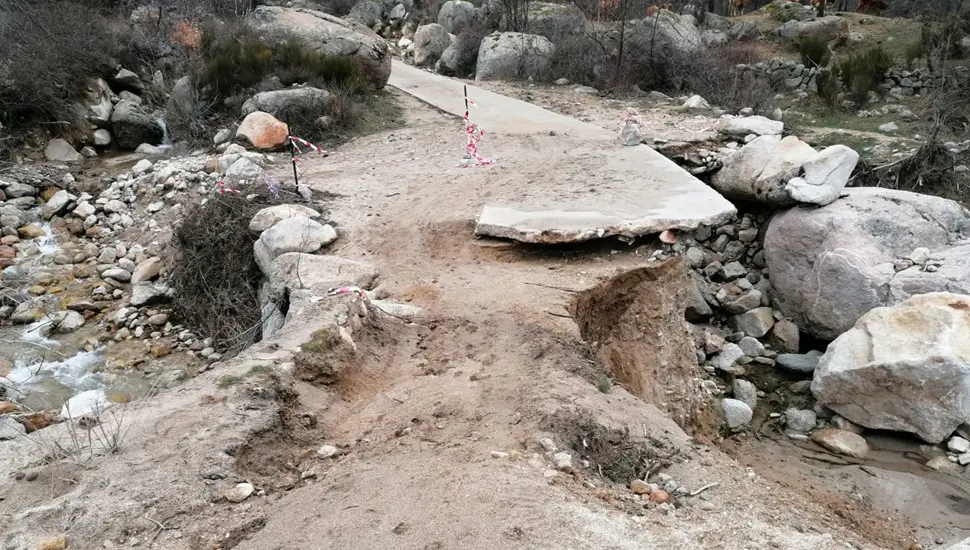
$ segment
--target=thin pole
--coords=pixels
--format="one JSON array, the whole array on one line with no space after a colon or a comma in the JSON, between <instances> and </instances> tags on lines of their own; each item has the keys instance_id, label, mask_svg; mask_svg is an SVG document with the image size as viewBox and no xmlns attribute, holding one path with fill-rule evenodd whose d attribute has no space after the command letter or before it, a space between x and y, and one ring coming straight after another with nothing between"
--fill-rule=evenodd
<instances>
[{"instance_id":1,"label":"thin pole","mask_svg":"<svg viewBox=\"0 0 970 550\"><path fill-rule=\"evenodd\" d=\"M468 98L467 91L467 85L463 85L464 91L464 95L465 113L467 114L469 110Z\"/></svg>"}]
</instances>

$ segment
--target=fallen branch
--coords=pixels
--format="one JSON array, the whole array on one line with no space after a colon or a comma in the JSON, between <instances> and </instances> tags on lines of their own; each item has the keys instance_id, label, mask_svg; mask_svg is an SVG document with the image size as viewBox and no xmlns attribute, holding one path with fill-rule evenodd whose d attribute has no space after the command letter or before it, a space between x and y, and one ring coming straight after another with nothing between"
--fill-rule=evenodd
<instances>
[{"instance_id":1,"label":"fallen branch","mask_svg":"<svg viewBox=\"0 0 970 550\"><path fill-rule=\"evenodd\" d=\"M699 495L708 489L713 488L719 486L719 482L713 482L698 489L688 494L691 497L695 497Z\"/></svg>"}]
</instances>

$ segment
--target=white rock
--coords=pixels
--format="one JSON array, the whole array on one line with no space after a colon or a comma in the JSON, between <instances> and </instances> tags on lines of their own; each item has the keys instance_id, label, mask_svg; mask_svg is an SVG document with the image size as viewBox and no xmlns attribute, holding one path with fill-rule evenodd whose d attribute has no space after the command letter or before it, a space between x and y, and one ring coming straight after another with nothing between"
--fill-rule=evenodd
<instances>
[{"instance_id":1,"label":"white rock","mask_svg":"<svg viewBox=\"0 0 970 550\"><path fill-rule=\"evenodd\" d=\"M88 390L72 397L61 407L60 416L63 418L76 420L83 416L90 415L97 416L114 405L108 398L106 393L102 390Z\"/></svg>"},{"instance_id":2,"label":"white rock","mask_svg":"<svg viewBox=\"0 0 970 550\"><path fill-rule=\"evenodd\" d=\"M249 483L239 483L234 487L226 491L224 495L227 501L234 503L238 503L242 502L251 496L255 491L255 487Z\"/></svg>"},{"instance_id":3,"label":"white rock","mask_svg":"<svg viewBox=\"0 0 970 550\"><path fill-rule=\"evenodd\" d=\"M0 416L0 441L10 440L15 439L26 434L26 428L19 422L9 416Z\"/></svg>"},{"instance_id":4,"label":"white rock","mask_svg":"<svg viewBox=\"0 0 970 550\"><path fill-rule=\"evenodd\" d=\"M267 207L260 210L255 214L250 222L249 227L250 231L257 235L270 228L277 223L285 219L296 217L303 217L311 219L319 219L321 216L319 212L303 205L293 204L284 204Z\"/></svg>"},{"instance_id":5,"label":"white rock","mask_svg":"<svg viewBox=\"0 0 970 550\"><path fill-rule=\"evenodd\" d=\"M699 95L690 96L683 104L681 108L688 109L710 109L710 105L704 98Z\"/></svg>"},{"instance_id":6,"label":"white rock","mask_svg":"<svg viewBox=\"0 0 970 550\"><path fill-rule=\"evenodd\" d=\"M568 452L559 452L554 455L555 466L557 470L568 473L571 473L574 469L572 461L572 455Z\"/></svg>"},{"instance_id":7,"label":"white rock","mask_svg":"<svg viewBox=\"0 0 970 550\"><path fill-rule=\"evenodd\" d=\"M737 344L731 343L727 343L717 355L710 360L711 365L720 370L732 372L736 361L745 356L744 352Z\"/></svg>"},{"instance_id":8,"label":"white rock","mask_svg":"<svg viewBox=\"0 0 970 550\"><path fill-rule=\"evenodd\" d=\"M953 436L948 440L947 445L948 449L953 452L961 454L970 452L970 441L961 437L957 436Z\"/></svg>"},{"instance_id":9,"label":"white rock","mask_svg":"<svg viewBox=\"0 0 970 550\"><path fill-rule=\"evenodd\" d=\"M729 135L739 137L753 134L758 136L771 135L781 135L784 129L784 123L780 121L772 120L759 115L737 118L736 117L724 118L720 124L720 130Z\"/></svg>"},{"instance_id":10,"label":"white rock","mask_svg":"<svg viewBox=\"0 0 970 550\"><path fill-rule=\"evenodd\" d=\"M871 310L860 318L853 328L833 341L818 363L811 389L818 402L851 421L867 428L910 432L933 444L943 441L970 417L970 297L949 293L931 293L914 296L892 307L880 307Z\"/></svg>"},{"instance_id":11,"label":"white rock","mask_svg":"<svg viewBox=\"0 0 970 550\"><path fill-rule=\"evenodd\" d=\"M142 174L147 173L152 171L154 166L152 162L146 159L142 159L135 164L132 169L132 173L137 176Z\"/></svg>"},{"instance_id":12,"label":"white rock","mask_svg":"<svg viewBox=\"0 0 970 550\"><path fill-rule=\"evenodd\" d=\"M327 444L323 445L318 449L317 454L319 458L326 459L332 458L340 454L340 450L335 446Z\"/></svg>"},{"instance_id":13,"label":"white rock","mask_svg":"<svg viewBox=\"0 0 970 550\"><path fill-rule=\"evenodd\" d=\"M305 217L293 217L281 221L262 233L254 245L254 251L256 262L264 273L270 273L273 260L280 255L290 252L312 253L337 239L337 232L329 225L324 225Z\"/></svg>"},{"instance_id":14,"label":"white rock","mask_svg":"<svg viewBox=\"0 0 970 550\"><path fill-rule=\"evenodd\" d=\"M112 138L110 132L106 129L99 129L94 132L94 144L99 147L105 147L111 144Z\"/></svg>"},{"instance_id":15,"label":"white rock","mask_svg":"<svg viewBox=\"0 0 970 550\"><path fill-rule=\"evenodd\" d=\"M726 398L721 401L722 409L724 413L727 424L731 429L736 429L748 424L751 420L753 416L753 412L749 405L739 400Z\"/></svg>"},{"instance_id":16,"label":"white rock","mask_svg":"<svg viewBox=\"0 0 970 550\"><path fill-rule=\"evenodd\" d=\"M78 152L66 141L60 138L55 138L48 143L44 150L45 158L50 161L57 162L64 162L71 163L84 161L84 157Z\"/></svg>"},{"instance_id":17,"label":"white rock","mask_svg":"<svg viewBox=\"0 0 970 550\"><path fill-rule=\"evenodd\" d=\"M757 393L757 387L749 381L739 378L735 378L733 382L733 392L735 399L744 402L749 408L753 410L756 408L758 400Z\"/></svg>"},{"instance_id":18,"label":"white rock","mask_svg":"<svg viewBox=\"0 0 970 550\"><path fill-rule=\"evenodd\" d=\"M815 204L821 206L829 204L837 199L844 189L859 159L859 154L852 149L843 145L834 145L824 149L803 164L804 175L800 178L794 178L787 184L786 189L792 197L799 202Z\"/></svg>"}]
</instances>

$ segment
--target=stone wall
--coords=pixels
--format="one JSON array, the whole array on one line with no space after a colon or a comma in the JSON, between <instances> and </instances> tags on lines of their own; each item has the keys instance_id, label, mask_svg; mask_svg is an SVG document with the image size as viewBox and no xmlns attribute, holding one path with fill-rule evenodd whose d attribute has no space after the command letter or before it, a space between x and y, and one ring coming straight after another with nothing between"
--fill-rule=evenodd
<instances>
[{"instance_id":1,"label":"stone wall","mask_svg":"<svg viewBox=\"0 0 970 550\"><path fill-rule=\"evenodd\" d=\"M797 90L814 93L816 68L806 66L800 62L784 59L773 59L759 63L748 65L738 65L738 69L743 73L748 72L773 76L785 84L786 88L790 90ZM940 87L950 76L939 73L932 73L927 69L923 68L908 70L901 67L894 67L889 70L886 79L879 87L882 92L898 98L920 94L924 94L933 88ZM963 67L957 70L967 71Z\"/></svg>"}]
</instances>

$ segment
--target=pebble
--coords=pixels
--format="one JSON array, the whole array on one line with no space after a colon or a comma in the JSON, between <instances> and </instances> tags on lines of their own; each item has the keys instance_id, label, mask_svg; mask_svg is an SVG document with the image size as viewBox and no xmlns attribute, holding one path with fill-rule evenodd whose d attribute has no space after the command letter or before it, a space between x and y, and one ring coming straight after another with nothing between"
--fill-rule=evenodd
<instances>
[{"instance_id":1,"label":"pebble","mask_svg":"<svg viewBox=\"0 0 970 550\"><path fill-rule=\"evenodd\" d=\"M567 452L559 452L554 455L555 466L557 470L567 473L571 473L575 470L572 461L572 455Z\"/></svg>"},{"instance_id":2,"label":"pebble","mask_svg":"<svg viewBox=\"0 0 970 550\"><path fill-rule=\"evenodd\" d=\"M752 410L756 408L758 400L758 391L755 385L749 381L739 378L735 378L733 382L733 393L735 398L744 403Z\"/></svg>"},{"instance_id":3,"label":"pebble","mask_svg":"<svg viewBox=\"0 0 970 550\"><path fill-rule=\"evenodd\" d=\"M960 454L970 452L970 441L961 437L957 436L952 436L947 443L947 446L950 451Z\"/></svg>"},{"instance_id":4,"label":"pebble","mask_svg":"<svg viewBox=\"0 0 970 550\"><path fill-rule=\"evenodd\" d=\"M340 454L340 450L336 446L325 444L318 449L317 454L319 458L326 459L332 458Z\"/></svg>"},{"instance_id":5,"label":"pebble","mask_svg":"<svg viewBox=\"0 0 970 550\"><path fill-rule=\"evenodd\" d=\"M817 416L815 412L811 410L801 410L794 408L790 408L785 411L786 423L786 428L790 431L807 433L816 427L817 420Z\"/></svg>"},{"instance_id":6,"label":"pebble","mask_svg":"<svg viewBox=\"0 0 970 550\"><path fill-rule=\"evenodd\" d=\"M491 458L498 459L504 459L509 457L509 453L498 451L491 451L490 454Z\"/></svg>"},{"instance_id":7,"label":"pebble","mask_svg":"<svg viewBox=\"0 0 970 550\"><path fill-rule=\"evenodd\" d=\"M243 501L250 497L255 491L255 487L249 483L239 483L233 488L226 491L224 495L227 500L232 503L238 503Z\"/></svg>"}]
</instances>

